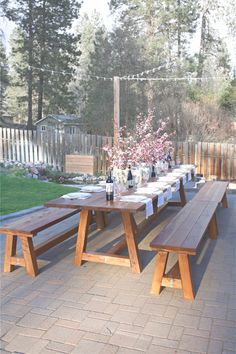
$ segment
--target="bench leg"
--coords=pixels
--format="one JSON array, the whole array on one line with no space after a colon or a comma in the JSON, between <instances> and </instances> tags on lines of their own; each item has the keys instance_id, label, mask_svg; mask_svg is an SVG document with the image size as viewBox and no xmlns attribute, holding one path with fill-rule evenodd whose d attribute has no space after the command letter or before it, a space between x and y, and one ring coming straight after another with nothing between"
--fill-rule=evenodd
<instances>
[{"instance_id":1,"label":"bench leg","mask_svg":"<svg viewBox=\"0 0 236 354\"><path fill-rule=\"evenodd\" d=\"M228 205L226 191L222 199L222 205L224 208L228 208Z\"/></svg>"},{"instance_id":2,"label":"bench leg","mask_svg":"<svg viewBox=\"0 0 236 354\"><path fill-rule=\"evenodd\" d=\"M208 226L208 230L209 238L213 239L217 239L218 232L218 228L217 223L216 215L214 212L214 215L213 215L211 220Z\"/></svg>"},{"instance_id":3,"label":"bench leg","mask_svg":"<svg viewBox=\"0 0 236 354\"><path fill-rule=\"evenodd\" d=\"M14 265L11 264L11 257L16 255L17 236L13 235L7 235L6 240L5 254L4 261L4 272L12 272L14 269Z\"/></svg>"},{"instance_id":4,"label":"bench leg","mask_svg":"<svg viewBox=\"0 0 236 354\"><path fill-rule=\"evenodd\" d=\"M179 254L178 257L179 266L180 270L181 282L182 282L183 294L185 299L193 300L194 298L194 294L192 284L191 273L190 268L188 255L184 254Z\"/></svg>"},{"instance_id":5,"label":"bench leg","mask_svg":"<svg viewBox=\"0 0 236 354\"><path fill-rule=\"evenodd\" d=\"M157 255L156 263L153 277L152 281L151 292L153 294L159 294L161 290L161 286L163 277L165 273L167 262L168 257L169 253L168 252L160 251L159 251Z\"/></svg>"},{"instance_id":6,"label":"bench leg","mask_svg":"<svg viewBox=\"0 0 236 354\"><path fill-rule=\"evenodd\" d=\"M38 273L38 267L36 258L35 254L34 249L32 238L28 237L20 237L21 241L23 255L24 257L26 270L29 275L35 277Z\"/></svg>"}]
</instances>

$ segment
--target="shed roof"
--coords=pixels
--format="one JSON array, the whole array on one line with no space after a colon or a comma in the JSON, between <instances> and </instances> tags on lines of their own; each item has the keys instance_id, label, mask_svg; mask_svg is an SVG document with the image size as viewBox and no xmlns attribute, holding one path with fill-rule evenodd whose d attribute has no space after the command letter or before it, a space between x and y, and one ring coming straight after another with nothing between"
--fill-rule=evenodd
<instances>
[{"instance_id":1,"label":"shed roof","mask_svg":"<svg viewBox=\"0 0 236 354\"><path fill-rule=\"evenodd\" d=\"M71 115L54 114L50 114L40 120L36 122L36 125L40 123L49 118L54 119L60 123L67 124L81 124L81 118L77 116Z\"/></svg>"}]
</instances>

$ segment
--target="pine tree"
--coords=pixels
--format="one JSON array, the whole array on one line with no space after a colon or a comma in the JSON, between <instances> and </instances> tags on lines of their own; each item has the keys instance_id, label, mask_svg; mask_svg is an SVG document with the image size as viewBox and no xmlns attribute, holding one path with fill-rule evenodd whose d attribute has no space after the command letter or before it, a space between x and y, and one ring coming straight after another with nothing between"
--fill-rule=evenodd
<instances>
[{"instance_id":1,"label":"pine tree","mask_svg":"<svg viewBox=\"0 0 236 354\"><path fill-rule=\"evenodd\" d=\"M112 76L111 69L111 53L110 46L108 42L108 34L98 14L95 12L89 17L86 13L81 20L77 28L77 31L80 35L80 41L78 44L78 49L82 52L78 63L79 65L76 69L76 74L83 79L76 80L76 75L75 76L75 81L71 84L71 88L76 95L81 112L84 118L84 121L87 131L94 134L108 135L112 135L113 118L113 108L112 104L113 98L113 88L111 80L107 80L105 79Z\"/></svg>"},{"instance_id":2,"label":"pine tree","mask_svg":"<svg viewBox=\"0 0 236 354\"><path fill-rule=\"evenodd\" d=\"M5 10L5 14L8 18L13 19L21 30L23 41L23 45L17 49L25 54L26 67L26 71L19 72L22 80L27 82L28 110L28 127L32 129L33 118L34 98L37 93L37 120L41 119L44 111L52 110L55 112L60 112L71 108L71 97L68 92L68 84L73 73L71 65L76 59L78 54L75 50L75 39L73 35L70 31L73 20L78 17L78 13L80 6L79 2L75 0L65 0L59 2L55 0L18 0L17 3L11 4Z\"/></svg>"},{"instance_id":3,"label":"pine tree","mask_svg":"<svg viewBox=\"0 0 236 354\"><path fill-rule=\"evenodd\" d=\"M8 70L8 64L6 54L6 50L4 44L3 38L3 34L4 33L0 32L0 117L2 117L4 111L5 105L5 95L6 89L9 83Z\"/></svg>"}]
</instances>

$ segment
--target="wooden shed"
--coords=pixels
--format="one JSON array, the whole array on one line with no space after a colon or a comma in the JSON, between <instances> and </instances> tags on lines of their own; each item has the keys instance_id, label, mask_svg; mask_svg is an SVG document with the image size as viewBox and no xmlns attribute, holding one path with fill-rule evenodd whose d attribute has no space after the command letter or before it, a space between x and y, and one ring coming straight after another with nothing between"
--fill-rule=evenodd
<instances>
[{"instance_id":1,"label":"wooden shed","mask_svg":"<svg viewBox=\"0 0 236 354\"><path fill-rule=\"evenodd\" d=\"M71 135L79 133L82 129L82 125L81 118L77 116L71 115L53 114L51 114L47 116L36 122L36 127L37 131L43 133L41 132L54 131L56 130L62 133L72 134Z\"/></svg>"}]
</instances>

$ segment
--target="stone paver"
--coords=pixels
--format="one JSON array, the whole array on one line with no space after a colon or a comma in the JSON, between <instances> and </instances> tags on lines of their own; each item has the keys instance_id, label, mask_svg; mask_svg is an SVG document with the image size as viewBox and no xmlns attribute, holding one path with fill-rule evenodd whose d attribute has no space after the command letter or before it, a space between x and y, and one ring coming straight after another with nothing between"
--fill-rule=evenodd
<instances>
[{"instance_id":1,"label":"stone paver","mask_svg":"<svg viewBox=\"0 0 236 354\"><path fill-rule=\"evenodd\" d=\"M48 330L43 337L43 338L48 340L62 343L67 344L76 345L79 341L79 340L82 336L83 338L84 332L74 329L63 327L56 325L55 325Z\"/></svg>"},{"instance_id":2,"label":"stone paver","mask_svg":"<svg viewBox=\"0 0 236 354\"><path fill-rule=\"evenodd\" d=\"M41 353L43 349L48 343L48 341L43 339L33 338L26 336L22 335L18 335L13 338L13 339L5 348L6 351L23 353L26 354L36 354Z\"/></svg>"},{"instance_id":3,"label":"stone paver","mask_svg":"<svg viewBox=\"0 0 236 354\"><path fill-rule=\"evenodd\" d=\"M85 339L81 339L81 340L74 350L71 352L74 354L91 354L91 353L95 354L99 354L105 347L106 346L105 343L96 342L87 340Z\"/></svg>"},{"instance_id":4,"label":"stone paver","mask_svg":"<svg viewBox=\"0 0 236 354\"><path fill-rule=\"evenodd\" d=\"M68 320L77 321L81 322L88 314L88 312L83 310L78 309L74 307L72 307L61 305L57 310L53 312L53 316L59 318Z\"/></svg>"},{"instance_id":5,"label":"stone paver","mask_svg":"<svg viewBox=\"0 0 236 354\"><path fill-rule=\"evenodd\" d=\"M209 343L208 349L207 353L210 354L220 354L222 353L223 343L224 342L214 340L210 340Z\"/></svg>"},{"instance_id":6,"label":"stone paver","mask_svg":"<svg viewBox=\"0 0 236 354\"><path fill-rule=\"evenodd\" d=\"M180 343L180 349L194 351L192 352L197 352L202 353L202 354L207 352L208 344L209 342L207 338L195 337L197 336L189 335L183 335L183 336Z\"/></svg>"},{"instance_id":7,"label":"stone paver","mask_svg":"<svg viewBox=\"0 0 236 354\"><path fill-rule=\"evenodd\" d=\"M73 345L67 344L51 341L47 344L46 348L53 351L59 353L57 352L67 353L71 353L71 352L75 347Z\"/></svg>"},{"instance_id":8,"label":"stone paver","mask_svg":"<svg viewBox=\"0 0 236 354\"><path fill-rule=\"evenodd\" d=\"M219 208L217 212L219 235L217 241L208 241L191 263L194 276L194 284L197 290L195 301L185 301L180 290L164 289L160 296L150 295L150 289L155 259L154 254L149 247L150 241L166 223L169 217L176 214L178 210L171 208L164 211L139 245L144 268L141 274L133 274L128 268L88 262L79 267L74 267L74 252L75 238L68 240L39 257L40 273L36 278L29 278L22 267L9 274L1 273L1 335L0 350L1 354L17 353L26 354L58 354L62 353L89 354L139 354L143 353L154 354L236 354L236 221L236 194L228 194L229 209ZM114 239L116 232L123 232L118 224L116 215L110 217L112 232L106 231L104 238L96 235L96 229L87 245L93 249L103 246L103 239L109 242L109 234ZM0 235L0 251L3 256L5 238ZM175 256L171 255L170 262L174 262ZM191 199L192 194L188 192L187 197ZM1 267L3 261L1 256Z\"/></svg>"},{"instance_id":9,"label":"stone paver","mask_svg":"<svg viewBox=\"0 0 236 354\"><path fill-rule=\"evenodd\" d=\"M158 337L167 338L169 334L171 327L171 325L167 324L160 323L156 322L151 322L151 321L147 323L143 330L143 333L147 335L150 335L154 337L156 336Z\"/></svg>"}]
</instances>

